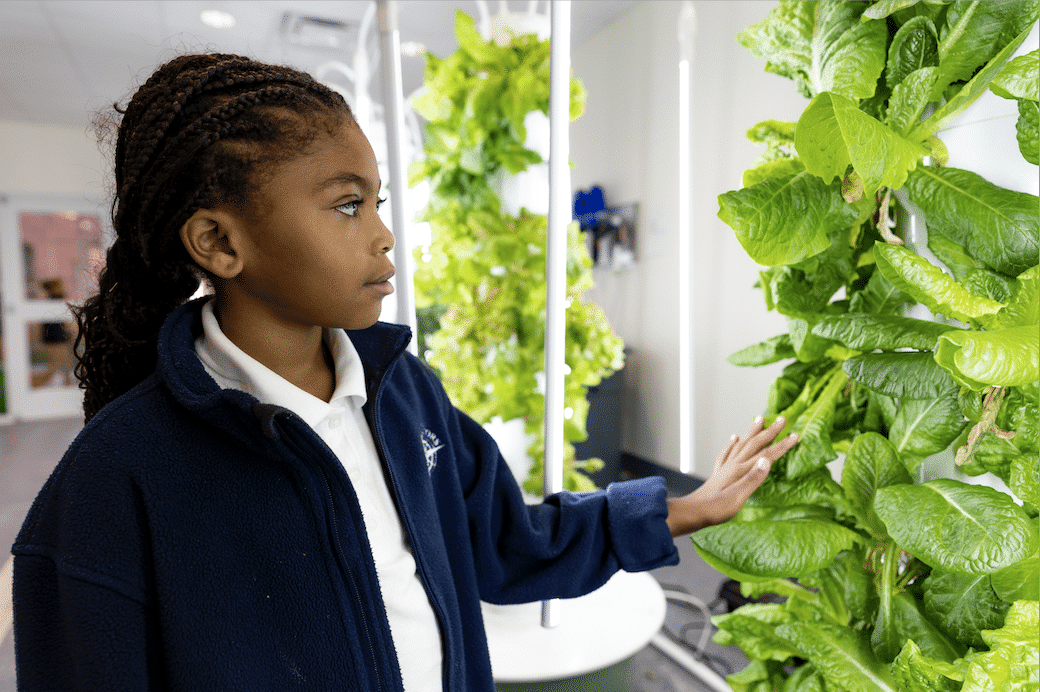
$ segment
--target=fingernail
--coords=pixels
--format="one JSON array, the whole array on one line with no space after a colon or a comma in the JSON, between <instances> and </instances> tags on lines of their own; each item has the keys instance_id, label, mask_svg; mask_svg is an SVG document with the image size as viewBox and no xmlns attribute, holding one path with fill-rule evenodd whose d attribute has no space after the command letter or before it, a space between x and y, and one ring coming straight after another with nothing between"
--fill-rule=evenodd
<instances>
[{"instance_id":1,"label":"fingernail","mask_svg":"<svg viewBox=\"0 0 1040 692\"><path fill-rule=\"evenodd\" d=\"M795 433L791 433L789 436L790 439L797 441L798 437L799 436Z\"/></svg>"},{"instance_id":2,"label":"fingernail","mask_svg":"<svg viewBox=\"0 0 1040 692\"><path fill-rule=\"evenodd\" d=\"M753 419L755 424L760 424L763 422L764 418L761 416L757 416Z\"/></svg>"},{"instance_id":3,"label":"fingernail","mask_svg":"<svg viewBox=\"0 0 1040 692\"><path fill-rule=\"evenodd\" d=\"M786 423L786 418L783 416L778 416L775 421L775 423L779 423L784 424Z\"/></svg>"},{"instance_id":4,"label":"fingernail","mask_svg":"<svg viewBox=\"0 0 1040 692\"><path fill-rule=\"evenodd\" d=\"M738 439L738 435L736 434L732 434L729 439L730 442L734 442Z\"/></svg>"},{"instance_id":5,"label":"fingernail","mask_svg":"<svg viewBox=\"0 0 1040 692\"><path fill-rule=\"evenodd\" d=\"M760 457L756 462L756 467L761 470L768 470L770 465L769 460L765 457Z\"/></svg>"}]
</instances>

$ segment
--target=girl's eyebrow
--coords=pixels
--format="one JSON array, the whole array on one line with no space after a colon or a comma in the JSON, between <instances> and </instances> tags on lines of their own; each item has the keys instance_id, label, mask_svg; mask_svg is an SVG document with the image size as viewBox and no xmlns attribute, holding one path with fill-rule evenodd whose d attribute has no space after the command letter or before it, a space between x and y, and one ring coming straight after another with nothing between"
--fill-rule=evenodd
<instances>
[{"instance_id":1,"label":"girl's eyebrow","mask_svg":"<svg viewBox=\"0 0 1040 692\"><path fill-rule=\"evenodd\" d=\"M328 188L336 185L357 184L361 189L363 195L372 195L373 187L368 179L355 173L347 172L339 172L318 183L313 190L313 194L317 194ZM373 189L377 190L382 186L380 181Z\"/></svg>"}]
</instances>

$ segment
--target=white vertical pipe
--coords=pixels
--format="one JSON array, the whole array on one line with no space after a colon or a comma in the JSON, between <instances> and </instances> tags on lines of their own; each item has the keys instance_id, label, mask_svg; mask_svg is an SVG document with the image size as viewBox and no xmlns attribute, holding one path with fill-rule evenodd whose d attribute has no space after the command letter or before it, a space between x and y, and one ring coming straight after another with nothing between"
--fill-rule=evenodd
<instances>
[{"instance_id":1,"label":"white vertical pipe","mask_svg":"<svg viewBox=\"0 0 1040 692\"><path fill-rule=\"evenodd\" d=\"M368 58L368 40L375 16L377 6L373 4L367 7L360 24L358 33L359 39L354 55L353 64L354 98L354 111L355 119L363 131L368 132L373 120L373 108L369 88L371 80L371 69Z\"/></svg>"},{"instance_id":2,"label":"white vertical pipe","mask_svg":"<svg viewBox=\"0 0 1040 692\"><path fill-rule=\"evenodd\" d=\"M411 262L407 230L409 221L406 211L408 185L404 157L404 142L405 136L403 93L400 53L400 38L397 23L397 3L393 0L377 0L378 25L382 55L382 72L389 168L389 182L392 228L396 239L393 255L396 272L395 288L397 311L396 322L410 326L415 336L417 328ZM414 336L407 347L415 356L418 352L418 339Z\"/></svg>"},{"instance_id":3,"label":"white vertical pipe","mask_svg":"<svg viewBox=\"0 0 1040 692\"><path fill-rule=\"evenodd\" d=\"M570 0L553 0L551 8L550 83L550 144L549 175L550 195L547 233L545 367L544 433L545 440L544 493L547 497L562 490L564 401L567 238L567 227L571 219L569 157L570 53ZM560 624L560 602L555 599L542 602L542 626L549 628Z\"/></svg>"},{"instance_id":4,"label":"white vertical pipe","mask_svg":"<svg viewBox=\"0 0 1040 692\"><path fill-rule=\"evenodd\" d=\"M690 97L690 76L693 57L695 22L694 4L692 0L682 0L678 18L678 36L680 48L679 75L678 190L678 310L679 346L679 468L682 473L690 473L693 469L695 428L694 424L693 363L694 342L692 330L691 281L691 224Z\"/></svg>"}]
</instances>

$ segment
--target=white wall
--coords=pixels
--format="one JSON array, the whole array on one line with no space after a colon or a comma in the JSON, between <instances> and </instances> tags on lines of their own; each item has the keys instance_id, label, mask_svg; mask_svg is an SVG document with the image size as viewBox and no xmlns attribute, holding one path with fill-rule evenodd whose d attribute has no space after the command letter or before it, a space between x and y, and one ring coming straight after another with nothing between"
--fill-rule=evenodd
<instances>
[{"instance_id":1,"label":"white wall","mask_svg":"<svg viewBox=\"0 0 1040 692\"><path fill-rule=\"evenodd\" d=\"M37 193L59 193L83 196L88 202L105 205L105 186L111 165L102 154L92 131L74 127L51 126L0 120L0 192Z\"/></svg>"},{"instance_id":2,"label":"white wall","mask_svg":"<svg viewBox=\"0 0 1040 692\"><path fill-rule=\"evenodd\" d=\"M622 450L669 467L679 469L677 248L678 242L678 76L677 1L650 0L642 3L573 54L573 71L589 91L586 114L571 126L572 185L576 190L600 183L609 204L640 203L636 267L621 275L603 267L595 270L596 285L588 297L600 304L632 352L626 369L623 408ZM773 1L696 1L697 26L695 60L692 70L692 236L694 360L694 475L709 476L715 456L732 433L742 434L764 407L768 386L782 367L778 364L756 369L737 368L724 361L727 354L787 330L783 317L766 311L760 291L753 288L760 267L747 257L729 228L717 218L717 195L741 187L741 176L760 152L744 135L753 124L768 119L796 120L807 103L790 81L763 71L765 61L754 57L734 38L742 29L764 18L775 5Z\"/></svg>"}]
</instances>

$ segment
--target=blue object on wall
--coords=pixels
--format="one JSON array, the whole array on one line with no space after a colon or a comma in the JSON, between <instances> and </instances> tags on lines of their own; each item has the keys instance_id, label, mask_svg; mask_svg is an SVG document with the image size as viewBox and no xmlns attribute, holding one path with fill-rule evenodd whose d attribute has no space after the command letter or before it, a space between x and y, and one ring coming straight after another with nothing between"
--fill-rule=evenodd
<instances>
[{"instance_id":1,"label":"blue object on wall","mask_svg":"<svg viewBox=\"0 0 1040 692\"><path fill-rule=\"evenodd\" d=\"M574 218L578 220L582 230L589 230L595 226L599 219L599 213L605 209L604 193L600 186L596 185L586 190L580 190L575 194L574 207Z\"/></svg>"}]
</instances>

